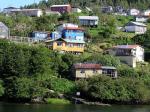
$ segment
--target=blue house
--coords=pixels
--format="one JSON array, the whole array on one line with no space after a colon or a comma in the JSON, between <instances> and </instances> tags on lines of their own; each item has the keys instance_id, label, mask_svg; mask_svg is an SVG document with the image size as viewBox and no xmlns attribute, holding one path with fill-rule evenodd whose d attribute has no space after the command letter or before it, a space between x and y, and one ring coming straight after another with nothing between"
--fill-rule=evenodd
<instances>
[{"instance_id":1,"label":"blue house","mask_svg":"<svg viewBox=\"0 0 150 112\"><path fill-rule=\"evenodd\" d=\"M45 32L35 31L31 33L31 38L35 41L42 41L47 39L45 38L48 38L50 36L48 32Z\"/></svg>"},{"instance_id":2,"label":"blue house","mask_svg":"<svg viewBox=\"0 0 150 112\"><path fill-rule=\"evenodd\" d=\"M61 34L59 32L55 31L55 32L50 33L50 38L51 40L55 40L59 38L61 38Z\"/></svg>"},{"instance_id":3,"label":"blue house","mask_svg":"<svg viewBox=\"0 0 150 112\"><path fill-rule=\"evenodd\" d=\"M84 41L84 30L83 29L78 27L79 28L73 27L67 27L63 29L62 32L62 38L67 39L73 40Z\"/></svg>"}]
</instances>

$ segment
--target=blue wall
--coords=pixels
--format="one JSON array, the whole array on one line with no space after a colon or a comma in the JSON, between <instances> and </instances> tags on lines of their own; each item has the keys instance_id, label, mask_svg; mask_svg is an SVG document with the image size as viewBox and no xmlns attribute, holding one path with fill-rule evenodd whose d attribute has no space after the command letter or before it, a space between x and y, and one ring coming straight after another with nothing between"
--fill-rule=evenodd
<instances>
[{"instance_id":1,"label":"blue wall","mask_svg":"<svg viewBox=\"0 0 150 112\"><path fill-rule=\"evenodd\" d=\"M33 32L31 37L36 41L40 40L44 40L48 37L48 33L44 32Z\"/></svg>"},{"instance_id":2,"label":"blue wall","mask_svg":"<svg viewBox=\"0 0 150 112\"><path fill-rule=\"evenodd\" d=\"M84 32L79 30L63 30L62 33L63 38L67 39L80 40L84 40ZM77 37L79 38L76 38Z\"/></svg>"}]
</instances>

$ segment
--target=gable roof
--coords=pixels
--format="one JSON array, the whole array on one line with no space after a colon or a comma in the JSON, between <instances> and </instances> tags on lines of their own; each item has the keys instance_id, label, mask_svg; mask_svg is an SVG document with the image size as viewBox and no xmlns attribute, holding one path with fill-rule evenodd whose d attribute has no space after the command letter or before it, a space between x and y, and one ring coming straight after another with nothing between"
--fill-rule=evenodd
<instances>
[{"instance_id":1,"label":"gable roof","mask_svg":"<svg viewBox=\"0 0 150 112\"><path fill-rule=\"evenodd\" d=\"M118 46L114 46L113 48L117 48L126 49L133 49L139 47L141 45L116 45Z\"/></svg>"},{"instance_id":2,"label":"gable roof","mask_svg":"<svg viewBox=\"0 0 150 112\"><path fill-rule=\"evenodd\" d=\"M143 23L130 21L130 22L125 25L128 26L133 25L147 27L145 26L148 26Z\"/></svg>"},{"instance_id":3,"label":"gable roof","mask_svg":"<svg viewBox=\"0 0 150 112\"><path fill-rule=\"evenodd\" d=\"M18 9L20 8L12 7L7 7L5 8L3 9Z\"/></svg>"},{"instance_id":4,"label":"gable roof","mask_svg":"<svg viewBox=\"0 0 150 112\"><path fill-rule=\"evenodd\" d=\"M59 41L64 41L68 43L75 43L80 44L84 44L86 42L83 40L77 40L69 39L57 38L58 39L48 41L46 42Z\"/></svg>"},{"instance_id":5,"label":"gable roof","mask_svg":"<svg viewBox=\"0 0 150 112\"><path fill-rule=\"evenodd\" d=\"M77 69L101 69L101 65L100 64L96 64L88 63L87 64L83 63L76 63L78 64L74 64L74 68Z\"/></svg>"},{"instance_id":6,"label":"gable roof","mask_svg":"<svg viewBox=\"0 0 150 112\"><path fill-rule=\"evenodd\" d=\"M87 20L85 19L92 20L98 20L100 18L97 16L79 16L79 19L84 19Z\"/></svg>"}]
</instances>

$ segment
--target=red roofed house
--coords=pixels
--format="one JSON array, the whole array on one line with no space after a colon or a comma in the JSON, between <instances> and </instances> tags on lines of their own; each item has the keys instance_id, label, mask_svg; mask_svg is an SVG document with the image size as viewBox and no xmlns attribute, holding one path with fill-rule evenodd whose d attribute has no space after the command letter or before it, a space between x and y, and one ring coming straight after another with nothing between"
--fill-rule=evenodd
<instances>
[{"instance_id":1,"label":"red roofed house","mask_svg":"<svg viewBox=\"0 0 150 112\"><path fill-rule=\"evenodd\" d=\"M73 68L73 72L74 76L76 79L87 78L91 77L95 75L104 74L108 75L112 77L117 78L117 72L115 67L101 66L100 64L86 63L77 63L79 64L74 64Z\"/></svg>"},{"instance_id":2,"label":"red roofed house","mask_svg":"<svg viewBox=\"0 0 150 112\"><path fill-rule=\"evenodd\" d=\"M139 62L144 62L144 49L139 45L119 45L115 46L109 50L109 54L116 56L122 61L129 65L129 66L136 67L136 63Z\"/></svg>"},{"instance_id":3,"label":"red roofed house","mask_svg":"<svg viewBox=\"0 0 150 112\"><path fill-rule=\"evenodd\" d=\"M69 13L73 10L72 9L70 4L66 5L53 5L50 7L51 11L56 11L60 13Z\"/></svg>"}]
</instances>

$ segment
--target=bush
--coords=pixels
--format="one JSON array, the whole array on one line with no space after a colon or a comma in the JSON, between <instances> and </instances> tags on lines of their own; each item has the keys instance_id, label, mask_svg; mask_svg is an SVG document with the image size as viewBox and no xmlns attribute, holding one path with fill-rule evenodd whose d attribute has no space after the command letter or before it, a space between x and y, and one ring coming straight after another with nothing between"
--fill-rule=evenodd
<instances>
[{"instance_id":1,"label":"bush","mask_svg":"<svg viewBox=\"0 0 150 112\"><path fill-rule=\"evenodd\" d=\"M146 102L144 101L149 101L150 94L150 90L146 84L141 80L137 80L136 78L121 78L114 80L111 78L107 76L100 75L98 76L93 77L88 80L87 80L86 84L84 84L79 81L77 84L79 90L78 91L82 92L81 95L85 95L81 97L85 97L87 99L97 101L115 101L132 102L132 101L135 103L141 101Z\"/></svg>"}]
</instances>

